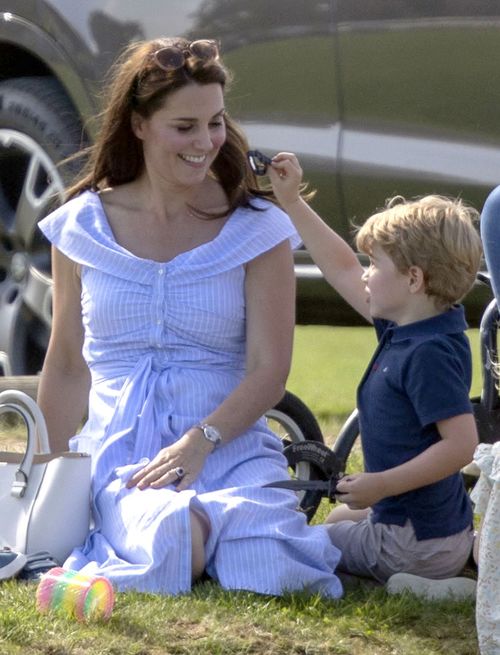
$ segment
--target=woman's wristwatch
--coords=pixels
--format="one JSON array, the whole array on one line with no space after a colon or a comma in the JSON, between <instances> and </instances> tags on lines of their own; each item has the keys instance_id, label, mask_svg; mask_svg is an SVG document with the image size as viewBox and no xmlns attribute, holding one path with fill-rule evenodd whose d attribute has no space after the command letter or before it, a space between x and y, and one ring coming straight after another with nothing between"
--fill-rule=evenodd
<instances>
[{"instance_id":1,"label":"woman's wristwatch","mask_svg":"<svg viewBox=\"0 0 500 655\"><path fill-rule=\"evenodd\" d=\"M210 442L214 447L214 451L222 442L222 437L220 432L215 426L205 423L200 423L192 426L202 431L204 438Z\"/></svg>"}]
</instances>

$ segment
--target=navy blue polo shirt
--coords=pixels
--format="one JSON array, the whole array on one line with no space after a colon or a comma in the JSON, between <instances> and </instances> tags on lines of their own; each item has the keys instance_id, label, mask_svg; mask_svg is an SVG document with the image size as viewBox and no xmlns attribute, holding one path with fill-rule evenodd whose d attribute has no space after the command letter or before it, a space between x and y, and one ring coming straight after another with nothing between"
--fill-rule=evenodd
<instances>
[{"instance_id":1,"label":"navy blue polo shirt","mask_svg":"<svg viewBox=\"0 0 500 655\"><path fill-rule=\"evenodd\" d=\"M440 315L400 327L391 321L375 320L379 344L358 389L358 407L366 472L383 471L399 465L415 457L440 439L436 426L437 421L473 411L469 398L472 370L470 345L464 332L467 327L463 307L458 305ZM403 526L408 518L412 523L418 540L450 536L461 531L472 523L472 509L459 472L430 485L396 496L385 498L373 506L372 521Z\"/></svg>"}]
</instances>

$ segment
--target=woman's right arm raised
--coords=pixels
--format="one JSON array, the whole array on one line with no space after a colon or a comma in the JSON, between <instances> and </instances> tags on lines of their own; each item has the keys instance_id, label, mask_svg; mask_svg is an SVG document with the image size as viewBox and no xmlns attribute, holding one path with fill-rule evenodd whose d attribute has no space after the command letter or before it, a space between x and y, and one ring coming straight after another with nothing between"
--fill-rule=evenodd
<instances>
[{"instance_id":1,"label":"woman's right arm raised","mask_svg":"<svg viewBox=\"0 0 500 655\"><path fill-rule=\"evenodd\" d=\"M90 385L90 374L82 354L82 348L84 336L81 309L81 285L76 264L53 247L52 252L53 290L53 310L51 334L39 384L37 401L46 419L51 450L55 452L68 449L68 440L75 434L86 412Z\"/></svg>"}]
</instances>

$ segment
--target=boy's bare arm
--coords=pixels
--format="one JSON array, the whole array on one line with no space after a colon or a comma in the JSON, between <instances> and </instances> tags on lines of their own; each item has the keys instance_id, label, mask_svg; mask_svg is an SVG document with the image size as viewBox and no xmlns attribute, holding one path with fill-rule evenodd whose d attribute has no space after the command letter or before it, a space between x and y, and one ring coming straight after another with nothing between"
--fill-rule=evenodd
<instances>
[{"instance_id":1,"label":"boy's bare arm","mask_svg":"<svg viewBox=\"0 0 500 655\"><path fill-rule=\"evenodd\" d=\"M372 322L369 312L365 287L362 277L364 270L352 248L334 231L319 216L300 196L299 190L302 179L302 171L295 155L288 153L280 153L273 158L273 165L267 170L276 196L284 210L290 217L298 231L306 247L328 282L346 301L368 321Z\"/></svg>"},{"instance_id":2,"label":"boy's bare arm","mask_svg":"<svg viewBox=\"0 0 500 655\"><path fill-rule=\"evenodd\" d=\"M442 439L411 460L391 469L375 473L363 473L346 476L337 486L337 490L342 493L341 500L354 510L368 507L385 497L396 496L441 480L458 471L472 460L473 454L478 441L477 428L472 414L463 414L436 423Z\"/></svg>"}]
</instances>

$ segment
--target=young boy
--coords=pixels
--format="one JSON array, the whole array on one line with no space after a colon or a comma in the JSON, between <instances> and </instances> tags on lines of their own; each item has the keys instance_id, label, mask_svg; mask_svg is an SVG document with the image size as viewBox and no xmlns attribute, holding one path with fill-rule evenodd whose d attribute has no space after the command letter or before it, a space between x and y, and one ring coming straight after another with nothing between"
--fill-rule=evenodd
<instances>
[{"instance_id":1,"label":"young boy","mask_svg":"<svg viewBox=\"0 0 500 655\"><path fill-rule=\"evenodd\" d=\"M337 486L344 504L333 510L327 520L331 540L343 553L337 570L382 581L401 571L429 578L447 578L461 571L471 552L473 537L471 507L459 470L471 461L478 438L469 395L471 379L471 356L463 307L456 304L471 289L481 258L481 241L473 223L478 213L461 202L433 195L409 202L397 197L385 209L369 218L356 234L356 247L369 256L370 265L365 271L351 247L322 221L300 196L302 173L297 157L289 153L279 153L268 170L276 197L293 221L311 255L329 283L376 328L379 344L358 389L357 399L365 472L346 476Z\"/></svg>"}]
</instances>

